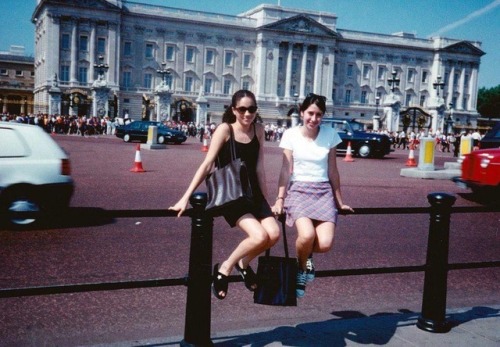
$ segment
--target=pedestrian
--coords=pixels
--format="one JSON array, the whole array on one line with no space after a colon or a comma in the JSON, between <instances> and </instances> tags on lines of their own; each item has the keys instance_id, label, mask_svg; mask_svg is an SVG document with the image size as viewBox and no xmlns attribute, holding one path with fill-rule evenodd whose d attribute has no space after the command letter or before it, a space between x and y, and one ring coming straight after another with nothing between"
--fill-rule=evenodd
<instances>
[{"instance_id":1,"label":"pedestrian","mask_svg":"<svg viewBox=\"0 0 500 347\"><path fill-rule=\"evenodd\" d=\"M223 299L227 296L228 288L228 277L235 267L244 281L245 285L251 292L257 288L257 278L249 263L261 253L274 245L279 240L280 230L267 199L267 194L264 165L264 154L263 147L265 139L263 124L256 124L257 106L255 95L247 90L240 90L233 95L231 106L227 108L223 117L223 121L215 130L213 134L211 144L204 160L197 170L187 190L178 202L168 209L178 211L178 217L186 210L190 197L198 186L204 181L217 159L221 166L226 165L231 159L229 139L230 139L230 128L232 128L236 145L236 156L242 159L246 163L253 196L252 203L224 209L223 216L231 227L237 226L245 233L245 237L232 252L227 259L220 264L215 264L212 285L214 296L219 299Z\"/></svg>"},{"instance_id":2,"label":"pedestrian","mask_svg":"<svg viewBox=\"0 0 500 347\"><path fill-rule=\"evenodd\" d=\"M326 97L310 93L304 100L300 107L300 115L303 125L296 126L285 131L279 145L283 150L283 160L278 183L278 193L275 204L272 209L274 213L279 214L286 212L286 221L287 225L296 227L298 234L296 242L296 252L298 265L297 284L297 297L304 297L306 284L314 279L315 274L312 253L324 253L331 249L333 242L335 228L337 221L338 209L354 212L351 207L343 203L340 186L340 177L336 161L336 146L342 142L341 138L335 129L320 124L326 110Z\"/></svg>"}]
</instances>

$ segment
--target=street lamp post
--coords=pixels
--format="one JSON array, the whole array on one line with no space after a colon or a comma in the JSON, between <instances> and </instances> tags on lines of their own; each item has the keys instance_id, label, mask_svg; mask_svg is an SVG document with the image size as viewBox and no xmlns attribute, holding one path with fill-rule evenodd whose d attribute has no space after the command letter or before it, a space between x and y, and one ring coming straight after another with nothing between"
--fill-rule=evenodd
<instances>
[{"instance_id":1,"label":"street lamp post","mask_svg":"<svg viewBox=\"0 0 500 347\"><path fill-rule=\"evenodd\" d=\"M444 81L441 81L442 78L439 74L436 79L436 82L433 83L433 86L437 93L437 94L438 99L440 95L439 93L439 89L443 90L445 85Z\"/></svg>"},{"instance_id":2,"label":"street lamp post","mask_svg":"<svg viewBox=\"0 0 500 347\"><path fill-rule=\"evenodd\" d=\"M299 121L299 114L298 103L298 99L299 95L296 93L295 92L293 96L294 104L294 110L292 114L292 127L298 125Z\"/></svg>"},{"instance_id":3,"label":"street lamp post","mask_svg":"<svg viewBox=\"0 0 500 347\"><path fill-rule=\"evenodd\" d=\"M380 102L380 97L378 96L376 96L375 100L376 108L375 113L373 117L373 129L374 131L378 131L380 127L380 117L378 113L378 109Z\"/></svg>"},{"instance_id":4,"label":"street lamp post","mask_svg":"<svg viewBox=\"0 0 500 347\"><path fill-rule=\"evenodd\" d=\"M109 68L109 65L104 63L104 56L100 55L99 55L98 59L98 63L94 64L94 68L97 70L98 74L98 79L100 80L104 80L104 75Z\"/></svg>"},{"instance_id":5,"label":"street lamp post","mask_svg":"<svg viewBox=\"0 0 500 347\"><path fill-rule=\"evenodd\" d=\"M393 77L388 79L388 84L389 82L391 92L394 93L394 90L399 86L400 80L401 79L397 78L397 73L394 69L391 74L392 76Z\"/></svg>"},{"instance_id":6,"label":"street lamp post","mask_svg":"<svg viewBox=\"0 0 500 347\"><path fill-rule=\"evenodd\" d=\"M162 76L162 82L163 86L167 86L167 76L171 74L170 68L166 68L166 62L162 62L161 64L162 68L157 70L157 73Z\"/></svg>"},{"instance_id":7,"label":"street lamp post","mask_svg":"<svg viewBox=\"0 0 500 347\"><path fill-rule=\"evenodd\" d=\"M450 131L450 127L451 129L453 125L453 103L449 103L449 108L450 112L446 120L445 133L446 137Z\"/></svg>"}]
</instances>

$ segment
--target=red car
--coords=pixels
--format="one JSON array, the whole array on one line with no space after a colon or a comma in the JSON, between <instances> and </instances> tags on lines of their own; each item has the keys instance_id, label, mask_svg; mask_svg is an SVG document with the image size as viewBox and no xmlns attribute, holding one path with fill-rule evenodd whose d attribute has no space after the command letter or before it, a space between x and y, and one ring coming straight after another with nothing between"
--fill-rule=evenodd
<instances>
[{"instance_id":1,"label":"red car","mask_svg":"<svg viewBox=\"0 0 500 347\"><path fill-rule=\"evenodd\" d=\"M454 177L453 180L458 186L465 188L469 188L476 194L487 196L492 198L498 202L500 201L500 148L492 149L484 149L472 151L471 153L466 155L462 163L462 169L461 177Z\"/></svg>"}]
</instances>

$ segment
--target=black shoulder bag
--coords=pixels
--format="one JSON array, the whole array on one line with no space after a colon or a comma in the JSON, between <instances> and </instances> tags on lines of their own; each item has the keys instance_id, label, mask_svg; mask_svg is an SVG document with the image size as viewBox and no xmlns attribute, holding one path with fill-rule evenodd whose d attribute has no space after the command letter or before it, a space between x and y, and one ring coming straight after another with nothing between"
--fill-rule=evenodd
<instances>
[{"instance_id":1,"label":"black shoulder bag","mask_svg":"<svg viewBox=\"0 0 500 347\"><path fill-rule=\"evenodd\" d=\"M229 141L231 156L231 161L225 166L220 169L220 161L217 166L218 168L208 175L205 181L207 190L208 200L205 210L217 216L221 211L230 206L243 202L248 202L252 201L252 191L248 175L248 170L245 163L240 158L236 158L236 146L234 138L233 128L229 124L230 132L230 137Z\"/></svg>"},{"instance_id":2,"label":"black shoulder bag","mask_svg":"<svg viewBox=\"0 0 500 347\"><path fill-rule=\"evenodd\" d=\"M254 303L260 304L282 306L297 306L296 291L297 260L289 257L284 218L283 214L280 218L282 225L283 240L285 253L285 257L271 256L269 248L265 255L258 258L258 266L257 271L258 285L254 293Z\"/></svg>"}]
</instances>

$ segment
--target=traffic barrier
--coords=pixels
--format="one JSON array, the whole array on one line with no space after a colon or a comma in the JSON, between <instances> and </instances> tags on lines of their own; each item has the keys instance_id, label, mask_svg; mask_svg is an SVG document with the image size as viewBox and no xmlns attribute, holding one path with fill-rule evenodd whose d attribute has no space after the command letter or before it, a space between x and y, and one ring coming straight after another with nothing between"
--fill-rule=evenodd
<instances>
[{"instance_id":1,"label":"traffic barrier","mask_svg":"<svg viewBox=\"0 0 500 347\"><path fill-rule=\"evenodd\" d=\"M350 140L348 143L346 155L343 161L348 162L353 162L354 160L352 154L351 145Z\"/></svg>"},{"instance_id":2,"label":"traffic barrier","mask_svg":"<svg viewBox=\"0 0 500 347\"><path fill-rule=\"evenodd\" d=\"M406 162L406 166L414 167L418 166L417 165L414 155L414 144L410 144L409 149L410 147L409 156Z\"/></svg>"},{"instance_id":3,"label":"traffic barrier","mask_svg":"<svg viewBox=\"0 0 500 347\"><path fill-rule=\"evenodd\" d=\"M187 286L185 329L181 346L213 346L211 338L211 300L213 229L214 217L204 212L208 197L206 193L196 192L190 197L191 209L186 210L183 216L191 218L191 237L188 275L183 277L171 278L158 278L111 282L64 284L16 288L0 288L0 298L15 298L19 297L74 293L174 286ZM500 212L500 206L473 206L453 207L456 197L445 193L431 193L426 196L431 207L412 207L356 208L356 215L430 214L426 263L421 265L327 270L316 271L316 277L348 276L424 272L424 286L422 302L422 310L416 325L421 330L436 333L447 333L452 326L446 316L447 274L449 270L496 268L500 267L500 261L457 263L448 264L450 225L451 213L483 213ZM92 209L87 216L88 219L103 218L122 218L139 217L143 218L164 217L177 218L177 211L163 209L159 210L110 210ZM233 275L228 279L232 282L242 281L241 277ZM342 215L352 214L345 211L338 211ZM82 211L77 209L78 217L82 217ZM31 212L20 212L21 215L35 213ZM77 219L70 216L68 220Z\"/></svg>"},{"instance_id":4,"label":"traffic barrier","mask_svg":"<svg viewBox=\"0 0 500 347\"><path fill-rule=\"evenodd\" d=\"M208 135L205 133L203 136L203 143L202 150L200 151L204 152L207 152L208 150Z\"/></svg>"},{"instance_id":5,"label":"traffic barrier","mask_svg":"<svg viewBox=\"0 0 500 347\"><path fill-rule=\"evenodd\" d=\"M140 146L141 145L137 144L136 149L135 159L134 163L134 167L131 169L130 170L131 172L140 173L145 172L145 170L143 169L141 157L140 152Z\"/></svg>"}]
</instances>

